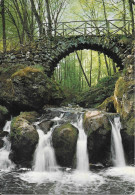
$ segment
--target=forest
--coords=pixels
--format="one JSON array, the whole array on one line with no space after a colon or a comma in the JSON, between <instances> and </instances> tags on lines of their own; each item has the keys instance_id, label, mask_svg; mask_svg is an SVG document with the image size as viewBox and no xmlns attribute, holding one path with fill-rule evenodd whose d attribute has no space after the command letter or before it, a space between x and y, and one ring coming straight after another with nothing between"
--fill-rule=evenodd
<instances>
[{"instance_id":1,"label":"forest","mask_svg":"<svg viewBox=\"0 0 135 195\"><path fill-rule=\"evenodd\" d=\"M99 21L100 25L104 25L106 28L106 34L111 32L111 27L116 26L120 29L116 29L116 34L125 34L125 38L121 41L126 42L126 38L127 34L129 35L134 34L134 6L135 2L132 0L110 0L112 1L104 0L93 0L89 1L85 0L77 0L73 2L69 0L18 0L1 0L0 13L0 24L2 27L0 30L0 50L4 52L11 50L18 49L22 45L34 44L34 42L44 36L46 37L57 36L56 32L64 26L62 22L75 21L92 21L92 26L94 30L96 27L96 35L100 34L100 28L97 21ZM90 87L95 85L104 77L112 76L118 71L117 64L110 58L106 55L99 52L94 51L90 50L83 50L81 51L75 52L60 61L54 73L54 79L58 82L68 95L73 89L76 93L80 93L80 91L87 91ZM66 27L65 34L66 32L68 37L68 28L72 29L74 25L78 24L70 22ZM85 27L79 23L82 28L78 29L79 32ZM111 26L111 22L114 24Z\"/></svg>"},{"instance_id":2,"label":"forest","mask_svg":"<svg viewBox=\"0 0 135 195\"><path fill-rule=\"evenodd\" d=\"M135 105L135 38L135 0L23 0L0 0L0 194L29 194L62 195L73 194L84 195L108 194L112 195L117 194L133 195L135 191L134 139L135 133Z\"/></svg>"}]
</instances>

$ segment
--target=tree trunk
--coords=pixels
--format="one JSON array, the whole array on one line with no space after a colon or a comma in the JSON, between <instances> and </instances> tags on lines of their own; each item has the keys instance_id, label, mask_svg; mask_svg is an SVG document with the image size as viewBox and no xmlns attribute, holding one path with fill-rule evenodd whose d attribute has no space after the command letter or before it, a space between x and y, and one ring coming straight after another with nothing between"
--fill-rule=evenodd
<instances>
[{"instance_id":1,"label":"tree trunk","mask_svg":"<svg viewBox=\"0 0 135 195\"><path fill-rule=\"evenodd\" d=\"M5 54L6 50L6 28L5 15L5 7L4 0L1 0L1 4L2 10L1 9L2 20L2 24L3 38L3 51Z\"/></svg>"},{"instance_id":2,"label":"tree trunk","mask_svg":"<svg viewBox=\"0 0 135 195\"><path fill-rule=\"evenodd\" d=\"M99 81L101 76L101 65L100 52L98 52L98 66L99 64L98 71L98 76L97 81Z\"/></svg>"},{"instance_id":3,"label":"tree trunk","mask_svg":"<svg viewBox=\"0 0 135 195\"><path fill-rule=\"evenodd\" d=\"M106 8L104 0L102 0L103 7L104 11L104 15L106 23L107 33L109 36L109 24L107 18Z\"/></svg>"},{"instance_id":4,"label":"tree trunk","mask_svg":"<svg viewBox=\"0 0 135 195\"><path fill-rule=\"evenodd\" d=\"M86 81L89 87L90 87L90 85L87 77L83 68L81 61L77 52L78 51L75 51L77 56L77 58L83 73Z\"/></svg>"},{"instance_id":5,"label":"tree trunk","mask_svg":"<svg viewBox=\"0 0 135 195\"><path fill-rule=\"evenodd\" d=\"M92 49L91 51L91 56L90 69L90 87L92 84Z\"/></svg>"},{"instance_id":6,"label":"tree trunk","mask_svg":"<svg viewBox=\"0 0 135 195\"><path fill-rule=\"evenodd\" d=\"M108 75L109 76L110 75L109 66L108 64L106 55L104 53L104 56L106 67Z\"/></svg>"},{"instance_id":7,"label":"tree trunk","mask_svg":"<svg viewBox=\"0 0 135 195\"><path fill-rule=\"evenodd\" d=\"M116 72L116 68L115 63L112 59L113 70L115 74Z\"/></svg>"},{"instance_id":8,"label":"tree trunk","mask_svg":"<svg viewBox=\"0 0 135 195\"><path fill-rule=\"evenodd\" d=\"M135 32L134 25L134 16L133 5L133 1L132 0L128 0L129 4L130 18L131 16L132 26L132 31L133 37Z\"/></svg>"},{"instance_id":9,"label":"tree trunk","mask_svg":"<svg viewBox=\"0 0 135 195\"><path fill-rule=\"evenodd\" d=\"M50 11L50 4L49 0L45 0L46 4L47 13L48 27L48 33L47 33L50 38L52 35L52 23Z\"/></svg>"},{"instance_id":10,"label":"tree trunk","mask_svg":"<svg viewBox=\"0 0 135 195\"><path fill-rule=\"evenodd\" d=\"M43 33L43 25L40 17L36 9L34 2L34 0L30 0L31 2L32 10L35 16L36 20L37 21L40 35L41 37Z\"/></svg>"},{"instance_id":11,"label":"tree trunk","mask_svg":"<svg viewBox=\"0 0 135 195\"><path fill-rule=\"evenodd\" d=\"M125 0L122 0L123 4L123 22L125 33L126 35L126 13Z\"/></svg>"}]
</instances>

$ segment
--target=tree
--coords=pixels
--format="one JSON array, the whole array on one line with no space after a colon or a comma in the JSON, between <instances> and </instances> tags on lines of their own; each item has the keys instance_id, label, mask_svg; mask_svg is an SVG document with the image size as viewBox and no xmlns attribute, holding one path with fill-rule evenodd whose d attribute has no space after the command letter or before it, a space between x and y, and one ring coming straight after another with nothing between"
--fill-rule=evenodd
<instances>
[{"instance_id":1,"label":"tree","mask_svg":"<svg viewBox=\"0 0 135 195\"><path fill-rule=\"evenodd\" d=\"M135 32L134 25L134 17L133 4L135 4L135 2L132 0L128 0L129 6L130 15L132 23L132 32L133 36Z\"/></svg>"},{"instance_id":2,"label":"tree","mask_svg":"<svg viewBox=\"0 0 135 195\"><path fill-rule=\"evenodd\" d=\"M43 21L41 19L40 13L39 15L38 12L36 9L35 5L34 0L30 0L32 9L33 12L35 17L38 24L39 32L40 36L44 35L43 34Z\"/></svg>"},{"instance_id":3,"label":"tree","mask_svg":"<svg viewBox=\"0 0 135 195\"><path fill-rule=\"evenodd\" d=\"M3 51L5 54L6 50L6 28L5 15L5 4L4 0L1 0L1 8L2 22L3 36Z\"/></svg>"}]
</instances>

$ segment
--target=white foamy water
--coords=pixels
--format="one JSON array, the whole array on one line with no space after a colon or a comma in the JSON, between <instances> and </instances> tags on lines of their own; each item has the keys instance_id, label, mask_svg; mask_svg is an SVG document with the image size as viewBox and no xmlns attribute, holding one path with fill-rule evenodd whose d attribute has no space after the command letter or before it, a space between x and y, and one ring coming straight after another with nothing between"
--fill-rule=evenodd
<instances>
[{"instance_id":1,"label":"white foamy water","mask_svg":"<svg viewBox=\"0 0 135 195\"><path fill-rule=\"evenodd\" d=\"M39 135L39 142L34 155L33 168L34 171L38 172L42 172L47 171L52 172L57 170L58 166L56 162L56 159L54 149L52 145L52 133L54 129L59 123L59 122L63 116L63 114L61 114L60 117L56 117L53 119L51 120L56 121L57 121L57 125L54 125L47 134L44 134L44 133L39 127L37 123L37 131Z\"/></svg>"},{"instance_id":2,"label":"white foamy water","mask_svg":"<svg viewBox=\"0 0 135 195\"><path fill-rule=\"evenodd\" d=\"M29 187L33 190L32 193L39 192L39 194L43 193L44 194L80 194L78 195L85 194L133 194L135 178L135 168L133 167L122 166L120 167L105 168L101 170L93 170L89 171L87 149L87 138L83 129L82 116L81 117L75 111L75 116L78 116L77 122L72 124L77 127L79 131L77 147L77 168L78 169L74 170L70 168L62 169L58 169L55 171L31 171L19 174L17 177L20 177L20 179L25 181ZM118 129L120 132L120 125L119 120L115 120L112 126L114 130ZM61 118L57 117L54 119L55 123ZM44 137L44 133L40 131L42 139ZM113 145L113 152L115 151L114 142ZM114 155L112 159L116 159L116 155ZM113 133L118 137L117 133ZM49 134L45 134L49 136L47 137L51 136ZM63 117L62 120L66 120ZM38 163L41 163L40 159ZM40 147L43 148L45 147Z\"/></svg>"},{"instance_id":3,"label":"white foamy water","mask_svg":"<svg viewBox=\"0 0 135 195\"><path fill-rule=\"evenodd\" d=\"M118 177L125 181L132 182L130 183L135 183L135 167L127 166L125 167L112 167L106 170L108 171L105 171L105 176Z\"/></svg>"},{"instance_id":4,"label":"white foamy water","mask_svg":"<svg viewBox=\"0 0 135 195\"><path fill-rule=\"evenodd\" d=\"M114 166L119 167L127 166L126 165L125 160L123 147L122 142L120 131L121 128L120 117L115 117L114 120L114 122L111 122L112 128L112 136L111 147L112 159Z\"/></svg>"},{"instance_id":5,"label":"white foamy water","mask_svg":"<svg viewBox=\"0 0 135 195\"><path fill-rule=\"evenodd\" d=\"M34 171L40 171L38 172L47 171L55 171L53 170L57 167L57 163L56 162L54 150L51 144L51 137L52 131L50 131L46 134L44 134L44 133L38 126L38 131L37 129L39 136L39 142L34 155Z\"/></svg>"},{"instance_id":6,"label":"white foamy water","mask_svg":"<svg viewBox=\"0 0 135 195\"><path fill-rule=\"evenodd\" d=\"M84 131L83 124L83 116L81 115L77 117L77 123L73 124L73 125L77 127L75 128L78 128L79 132L79 136L77 142L77 156L76 154L77 158L77 170L87 172L89 171L89 162L87 148L87 137Z\"/></svg>"},{"instance_id":7,"label":"white foamy water","mask_svg":"<svg viewBox=\"0 0 135 195\"><path fill-rule=\"evenodd\" d=\"M15 165L13 164L9 158L10 148L11 150L11 145L10 141L9 141L7 136L6 136L3 138L4 144L3 148L0 149L0 170L12 170L10 169L14 168ZM3 129L3 131L6 131L10 133L10 131L11 121L7 121Z\"/></svg>"}]
</instances>

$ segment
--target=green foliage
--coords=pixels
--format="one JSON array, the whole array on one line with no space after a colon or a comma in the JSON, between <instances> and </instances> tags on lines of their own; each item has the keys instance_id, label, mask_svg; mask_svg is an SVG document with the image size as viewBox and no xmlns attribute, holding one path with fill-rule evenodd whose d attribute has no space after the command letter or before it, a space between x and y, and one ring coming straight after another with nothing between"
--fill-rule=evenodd
<instances>
[{"instance_id":1,"label":"green foliage","mask_svg":"<svg viewBox=\"0 0 135 195\"><path fill-rule=\"evenodd\" d=\"M78 97L77 102L78 104L84 107L92 107L90 108L96 107L96 108L107 98L113 95L115 87L115 84L118 78L118 75L114 75L116 76L112 76L110 77L104 78L100 80L100 85L99 83L96 85L92 87L87 91L86 92L82 92Z\"/></svg>"},{"instance_id":2,"label":"green foliage","mask_svg":"<svg viewBox=\"0 0 135 195\"><path fill-rule=\"evenodd\" d=\"M99 80L99 81L96 86L97 87L110 85L114 84L114 80L115 82L117 78L117 76L109 76L105 77Z\"/></svg>"},{"instance_id":3,"label":"green foliage","mask_svg":"<svg viewBox=\"0 0 135 195\"><path fill-rule=\"evenodd\" d=\"M9 114L8 113L8 111L6 107L0 105L0 114L5 115Z\"/></svg>"},{"instance_id":4,"label":"green foliage","mask_svg":"<svg viewBox=\"0 0 135 195\"><path fill-rule=\"evenodd\" d=\"M77 58L76 53L72 53L64 59L62 59L55 70L54 75L55 80L57 81L63 90L66 96L66 98L65 102L76 101L75 99L79 96L80 92L84 92L89 90L89 87L87 83ZM81 50L83 51L78 51L79 58L81 59L81 62L85 73L87 77L89 82L90 82L90 70L91 64L92 62L91 77L91 86L101 86L105 84L110 86L111 89L111 84L112 80L111 76L108 76L108 74L113 75L114 73L113 65L113 61L107 57L106 57L108 65L108 71L107 69L104 55L102 54L99 56L98 52L89 50ZM99 75L99 57L101 65L100 69L100 78ZM99 76L100 80L98 82L98 78Z\"/></svg>"},{"instance_id":5,"label":"green foliage","mask_svg":"<svg viewBox=\"0 0 135 195\"><path fill-rule=\"evenodd\" d=\"M37 64L33 66L32 67L41 71L42 72L44 72L45 68L41 65Z\"/></svg>"}]
</instances>

